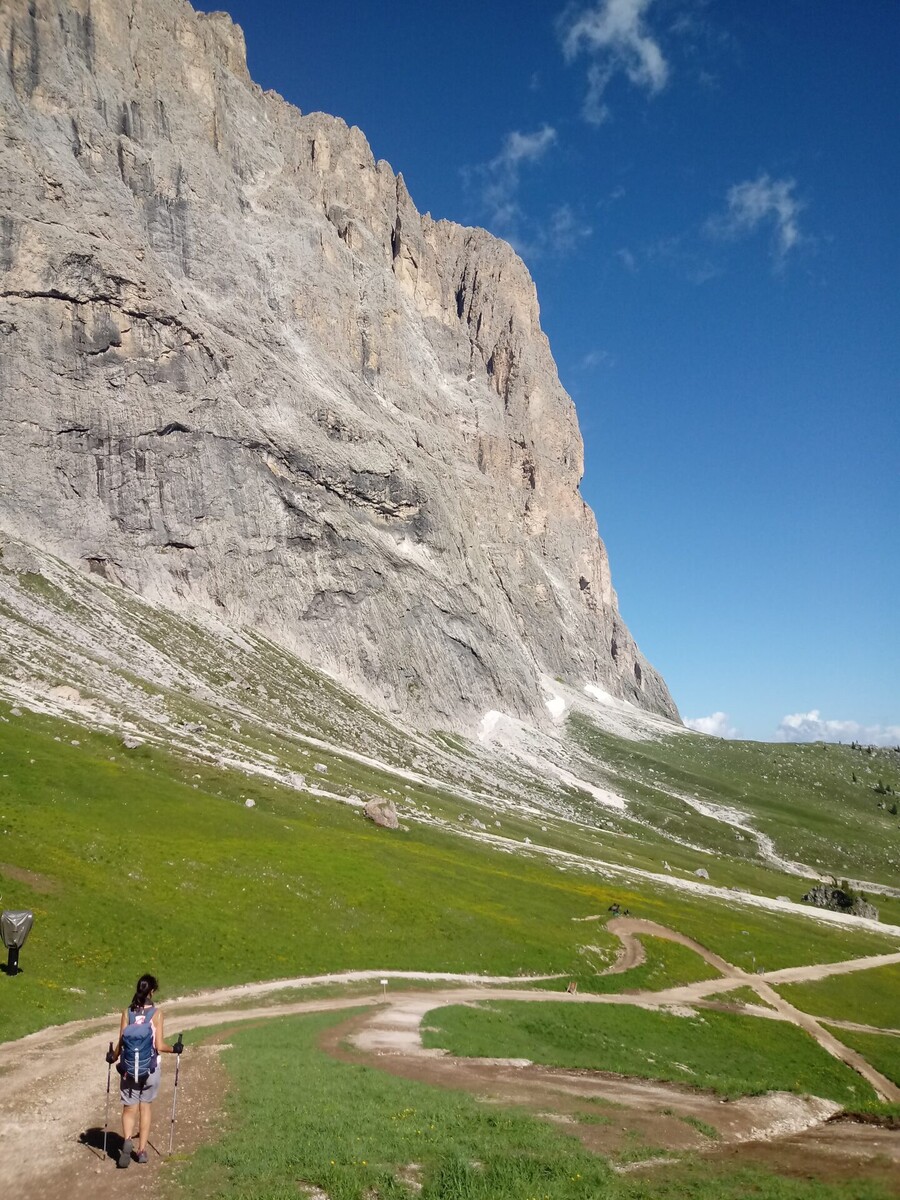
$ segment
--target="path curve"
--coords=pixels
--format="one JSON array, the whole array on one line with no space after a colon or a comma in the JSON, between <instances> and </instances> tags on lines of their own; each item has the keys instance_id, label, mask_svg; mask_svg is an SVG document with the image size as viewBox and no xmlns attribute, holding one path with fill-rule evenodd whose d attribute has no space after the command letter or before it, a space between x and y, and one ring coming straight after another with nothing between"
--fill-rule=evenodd
<instances>
[{"instance_id":1,"label":"path curve","mask_svg":"<svg viewBox=\"0 0 900 1200\"><path fill-rule=\"evenodd\" d=\"M554 976L521 978L464 976L425 972L365 971L249 984L203 992L166 1003L169 1027L187 1031L224 1023L265 1019L283 1015L366 1008L371 1010L354 1039L364 1053L419 1057L440 1053L424 1051L419 1034L424 1013L444 1005L494 999L548 1002L627 1004L653 1009L698 1001L740 985L752 987L775 1012L747 1012L792 1022L807 1031L826 1050L858 1071L885 1099L900 1100L900 1090L809 1016L784 1001L769 985L782 980L784 971L751 976L682 934L650 921L622 917L611 920L606 927L621 939L626 957L633 955L639 933L664 938L687 945L722 973L720 978L655 992L609 995L579 994L497 986L502 983L534 982ZM105 1048L118 1025L118 1013L44 1029L0 1046L0 1138L5 1152L0 1155L0 1193L35 1196L66 1160L75 1168L85 1155L77 1136L92 1123L102 1124L106 1077ZM383 979L469 985L426 993L394 992L327 998L232 1008L227 1005L261 999L275 992L319 984ZM900 960L900 953L790 970L791 981L865 969ZM660 1089L658 1083L617 1080L615 1086L640 1091L642 1087ZM828 1113L818 1105L807 1112L807 1124L821 1121ZM829 1113L837 1106L823 1101ZM778 1136L774 1126L768 1136Z\"/></svg>"}]
</instances>

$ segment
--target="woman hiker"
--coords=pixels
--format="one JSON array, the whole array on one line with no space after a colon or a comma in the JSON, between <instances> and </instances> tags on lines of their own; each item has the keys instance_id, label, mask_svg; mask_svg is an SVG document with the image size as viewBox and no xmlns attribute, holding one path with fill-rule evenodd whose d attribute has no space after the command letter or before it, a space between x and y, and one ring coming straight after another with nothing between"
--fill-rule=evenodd
<instances>
[{"instance_id":1,"label":"woman hiker","mask_svg":"<svg viewBox=\"0 0 900 1200\"><path fill-rule=\"evenodd\" d=\"M159 984L154 976L145 973L138 981L131 1004L122 1014L118 1041L106 1057L110 1064L121 1058L117 1069L122 1076L120 1091L122 1105L123 1145L116 1164L120 1168L127 1168L131 1161L136 1121L139 1129L136 1162L148 1162L147 1147L151 1124L151 1106L158 1093L160 1081L160 1054L165 1053L181 1054L184 1046L180 1039L171 1046L164 1041L163 1012L152 1001Z\"/></svg>"}]
</instances>

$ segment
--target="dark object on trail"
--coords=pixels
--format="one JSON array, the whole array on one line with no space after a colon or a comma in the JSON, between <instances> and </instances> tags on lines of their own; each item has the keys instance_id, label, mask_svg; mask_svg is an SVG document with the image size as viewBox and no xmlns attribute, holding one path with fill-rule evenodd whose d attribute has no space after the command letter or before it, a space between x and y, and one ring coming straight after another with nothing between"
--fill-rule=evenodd
<instances>
[{"instance_id":1,"label":"dark object on trail","mask_svg":"<svg viewBox=\"0 0 900 1200\"><path fill-rule=\"evenodd\" d=\"M18 960L20 950L24 944L33 925L33 912L26 910L19 911L7 910L0 915L0 932L4 944L8 950L8 961L5 969L7 975L13 976L19 973Z\"/></svg>"},{"instance_id":2,"label":"dark object on trail","mask_svg":"<svg viewBox=\"0 0 900 1200\"><path fill-rule=\"evenodd\" d=\"M803 901L818 907L879 921L878 909L859 894L853 892L845 884L841 887L824 884L818 884L802 897Z\"/></svg>"}]
</instances>

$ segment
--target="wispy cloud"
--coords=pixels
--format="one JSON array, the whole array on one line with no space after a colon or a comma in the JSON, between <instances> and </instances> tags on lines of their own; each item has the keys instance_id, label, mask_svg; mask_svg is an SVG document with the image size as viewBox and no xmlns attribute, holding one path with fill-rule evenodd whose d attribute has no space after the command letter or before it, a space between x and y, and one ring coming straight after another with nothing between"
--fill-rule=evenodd
<instances>
[{"instance_id":1,"label":"wispy cloud","mask_svg":"<svg viewBox=\"0 0 900 1200\"><path fill-rule=\"evenodd\" d=\"M738 730L731 725L729 716L725 712L717 711L711 715L685 720L684 725L693 731L726 739L734 739L738 737Z\"/></svg>"},{"instance_id":2,"label":"wispy cloud","mask_svg":"<svg viewBox=\"0 0 900 1200\"><path fill-rule=\"evenodd\" d=\"M881 745L900 745L900 725L885 726L881 725L867 726L852 720L823 719L820 710L815 709L805 713L789 714L782 718L775 733L775 740L781 742L844 742L857 741L864 744Z\"/></svg>"},{"instance_id":3,"label":"wispy cloud","mask_svg":"<svg viewBox=\"0 0 900 1200\"><path fill-rule=\"evenodd\" d=\"M562 204L551 212L546 231L546 243L554 253L563 254L575 249L578 244L592 234L592 227L579 219L568 204Z\"/></svg>"},{"instance_id":4,"label":"wispy cloud","mask_svg":"<svg viewBox=\"0 0 900 1200\"><path fill-rule=\"evenodd\" d=\"M569 203L556 204L540 221L525 211L519 198L524 169L539 165L558 142L557 131L546 123L533 132L513 131L507 135L498 154L488 162L467 170L465 174L486 222L493 232L509 241L519 253L529 257L547 253L566 255L592 234L592 228Z\"/></svg>"},{"instance_id":5,"label":"wispy cloud","mask_svg":"<svg viewBox=\"0 0 900 1200\"><path fill-rule=\"evenodd\" d=\"M592 124L602 124L609 116L609 109L604 98L607 87L616 75L622 74L634 85L654 94L664 89L669 76L669 67L658 42L645 25L645 14L655 0L601 0L596 4L583 9L573 5L563 13L558 23L558 33L564 55L571 62L584 53L591 59L588 69L588 90L583 109L584 118Z\"/></svg>"},{"instance_id":6,"label":"wispy cloud","mask_svg":"<svg viewBox=\"0 0 900 1200\"><path fill-rule=\"evenodd\" d=\"M787 255L802 241L798 216L806 205L795 195L796 183L793 179L773 179L769 174L761 174L757 178L732 185L727 194L725 212L711 217L707 223L707 232L713 236L734 239L751 235L762 227L769 226L774 232L773 252L777 265L783 265Z\"/></svg>"},{"instance_id":7,"label":"wispy cloud","mask_svg":"<svg viewBox=\"0 0 900 1200\"><path fill-rule=\"evenodd\" d=\"M602 366L611 367L615 365L615 360L612 354L606 349L598 349L587 352L580 361L579 366L581 370L593 370Z\"/></svg>"},{"instance_id":8,"label":"wispy cloud","mask_svg":"<svg viewBox=\"0 0 900 1200\"><path fill-rule=\"evenodd\" d=\"M508 134L499 153L487 163L474 169L474 174L481 184L481 199L493 228L499 232L507 231L513 228L521 215L517 197L523 167L539 162L557 141L557 133L553 127L545 124L539 129L528 134L515 130Z\"/></svg>"}]
</instances>

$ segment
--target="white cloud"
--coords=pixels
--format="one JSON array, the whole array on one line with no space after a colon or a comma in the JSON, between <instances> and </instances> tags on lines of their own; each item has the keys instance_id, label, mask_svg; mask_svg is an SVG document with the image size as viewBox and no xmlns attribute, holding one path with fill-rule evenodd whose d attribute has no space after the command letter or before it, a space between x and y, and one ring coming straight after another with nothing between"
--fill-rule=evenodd
<instances>
[{"instance_id":1,"label":"white cloud","mask_svg":"<svg viewBox=\"0 0 900 1200\"><path fill-rule=\"evenodd\" d=\"M655 94L665 86L670 70L659 45L644 24L644 15L654 0L601 0L595 5L584 9L570 8L559 18L558 31L564 55L569 62L584 52L593 58L588 69L588 91L583 110L584 116L590 123L600 124L608 118L609 110L604 100L606 88L615 76L621 73L633 84Z\"/></svg>"},{"instance_id":2,"label":"white cloud","mask_svg":"<svg viewBox=\"0 0 900 1200\"><path fill-rule=\"evenodd\" d=\"M685 720L684 725L693 731L726 739L734 739L738 737L738 730L730 725L729 715L724 712L718 711L708 716Z\"/></svg>"},{"instance_id":3,"label":"white cloud","mask_svg":"<svg viewBox=\"0 0 900 1200\"><path fill-rule=\"evenodd\" d=\"M707 231L717 236L737 238L753 234L761 225L772 224L775 236L774 251L777 262L782 263L787 255L801 240L798 216L805 206L795 195L796 182L791 179L773 179L767 174L762 174L753 180L748 180L732 186L727 193L727 208L725 214L713 217L707 223Z\"/></svg>"},{"instance_id":4,"label":"white cloud","mask_svg":"<svg viewBox=\"0 0 900 1200\"><path fill-rule=\"evenodd\" d=\"M557 140L556 130L545 123L540 129L527 134L516 130L507 135L500 151L493 159L469 172L469 177L478 180L481 201L488 215L488 220L494 230L502 235L509 235L515 228L521 216L517 195L523 166L539 162Z\"/></svg>"},{"instance_id":5,"label":"white cloud","mask_svg":"<svg viewBox=\"0 0 900 1200\"><path fill-rule=\"evenodd\" d=\"M608 350L604 349L588 351L582 358L580 364L581 369L586 370L592 370L601 366L615 366L615 360Z\"/></svg>"},{"instance_id":6,"label":"white cloud","mask_svg":"<svg viewBox=\"0 0 900 1200\"><path fill-rule=\"evenodd\" d=\"M565 255L593 233L591 226L567 203L557 204L541 222L524 211L518 199L523 170L540 163L557 142L557 131L546 123L533 132L512 131L505 138L500 152L488 162L467 170L465 174L468 185L475 191L478 203L484 212L486 222L493 232L509 241L521 255L532 256L548 252Z\"/></svg>"},{"instance_id":7,"label":"white cloud","mask_svg":"<svg viewBox=\"0 0 900 1200\"><path fill-rule=\"evenodd\" d=\"M557 136L555 129L545 123L540 130L526 135L516 130L508 134L501 152L491 165L495 167L509 167L516 168L523 162L532 162L541 158L556 140Z\"/></svg>"},{"instance_id":8,"label":"white cloud","mask_svg":"<svg viewBox=\"0 0 900 1200\"><path fill-rule=\"evenodd\" d=\"M564 253L575 248L578 243L591 235L592 231L591 227L579 219L568 204L562 204L551 213L547 229L547 238L550 248L557 253Z\"/></svg>"},{"instance_id":9,"label":"white cloud","mask_svg":"<svg viewBox=\"0 0 900 1200\"><path fill-rule=\"evenodd\" d=\"M790 714L783 717L775 733L775 740L781 742L844 742L857 741L864 744L883 745L900 745L900 725L884 726L880 725L866 726L851 720L823 719L819 710L814 709L808 712Z\"/></svg>"}]
</instances>

